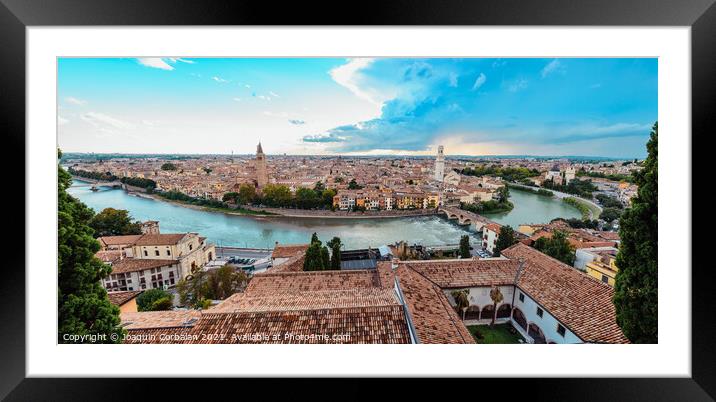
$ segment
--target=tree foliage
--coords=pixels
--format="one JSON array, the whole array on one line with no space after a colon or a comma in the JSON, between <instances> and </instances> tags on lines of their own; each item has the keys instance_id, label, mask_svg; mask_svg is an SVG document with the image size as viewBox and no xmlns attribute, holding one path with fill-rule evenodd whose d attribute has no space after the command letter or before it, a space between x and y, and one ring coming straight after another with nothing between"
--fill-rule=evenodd
<instances>
[{"instance_id":1,"label":"tree foliage","mask_svg":"<svg viewBox=\"0 0 716 402\"><path fill-rule=\"evenodd\" d=\"M303 270L306 271L319 271L332 269L328 247L323 246L316 233L313 233L310 244L305 254ZM340 262L338 262L339 266L340 269Z\"/></svg>"},{"instance_id":2,"label":"tree foliage","mask_svg":"<svg viewBox=\"0 0 716 402\"><path fill-rule=\"evenodd\" d=\"M559 230L553 230L551 238L543 237L539 238L534 244L534 248L568 265L573 265L576 257L574 248L568 241L566 232Z\"/></svg>"},{"instance_id":3,"label":"tree foliage","mask_svg":"<svg viewBox=\"0 0 716 402\"><path fill-rule=\"evenodd\" d=\"M120 342L124 332L120 327L119 308L109 302L106 291L100 284L100 280L110 274L112 269L94 256L101 246L93 237L93 229L86 224L93 218L93 211L81 202L68 194L66 190L71 184L71 175L58 165L58 343L71 342L64 336L97 336L97 342L108 343Z\"/></svg>"},{"instance_id":4,"label":"tree foliage","mask_svg":"<svg viewBox=\"0 0 716 402\"><path fill-rule=\"evenodd\" d=\"M327 246L331 248L331 254L330 265L331 269L336 270L340 270L341 266L341 249L342 243L340 237L333 237L328 243L327 241Z\"/></svg>"},{"instance_id":5,"label":"tree foliage","mask_svg":"<svg viewBox=\"0 0 716 402\"><path fill-rule=\"evenodd\" d=\"M504 297L501 292L499 288L500 287L494 286L490 291L490 297L493 303L493 314L490 326L494 326L496 317L497 309L497 305L503 301Z\"/></svg>"},{"instance_id":6,"label":"tree foliage","mask_svg":"<svg viewBox=\"0 0 716 402\"><path fill-rule=\"evenodd\" d=\"M159 311L170 310L173 306L172 299L172 295L163 289L156 288L154 289L150 289L143 292L138 296L136 300L138 311Z\"/></svg>"},{"instance_id":7,"label":"tree foliage","mask_svg":"<svg viewBox=\"0 0 716 402\"><path fill-rule=\"evenodd\" d=\"M184 279L178 283L177 288L179 292L180 302L185 305L189 305L196 308L203 308L207 305L206 301L217 300L223 300L235 293L243 291L249 283L249 276L242 270L230 265L226 265L220 268L206 271L200 270Z\"/></svg>"},{"instance_id":8,"label":"tree foliage","mask_svg":"<svg viewBox=\"0 0 716 402\"><path fill-rule=\"evenodd\" d=\"M511 226L505 225L500 228L500 231L494 247L494 254L498 257L500 255L501 251L515 244L517 241L514 230Z\"/></svg>"},{"instance_id":9,"label":"tree foliage","mask_svg":"<svg viewBox=\"0 0 716 402\"><path fill-rule=\"evenodd\" d=\"M631 207L625 210L620 221L620 245L616 260L616 264L619 269L616 276L614 300L617 322L628 339L634 343L658 343L658 337L658 271L657 267L658 257L658 149L658 122L653 126L647 146L648 156L641 171L634 173L634 180L638 187L637 195L632 199Z\"/></svg>"},{"instance_id":10,"label":"tree foliage","mask_svg":"<svg viewBox=\"0 0 716 402\"><path fill-rule=\"evenodd\" d=\"M459 244L459 252L461 257L464 258L470 258L470 247L469 236L467 235L462 235Z\"/></svg>"},{"instance_id":11,"label":"tree foliage","mask_svg":"<svg viewBox=\"0 0 716 402\"><path fill-rule=\"evenodd\" d=\"M96 215L89 221L89 226L95 231L95 237L126 235L132 235L141 234L141 223L138 221L133 221L127 210L116 209L112 208L106 208Z\"/></svg>"}]
</instances>

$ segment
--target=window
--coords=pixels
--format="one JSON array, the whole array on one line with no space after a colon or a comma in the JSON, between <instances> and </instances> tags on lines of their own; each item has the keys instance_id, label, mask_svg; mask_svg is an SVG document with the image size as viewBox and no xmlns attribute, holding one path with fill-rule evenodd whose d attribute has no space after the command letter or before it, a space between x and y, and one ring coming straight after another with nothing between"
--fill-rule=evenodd
<instances>
[{"instance_id":1,"label":"window","mask_svg":"<svg viewBox=\"0 0 716 402\"><path fill-rule=\"evenodd\" d=\"M142 252L144 252L144 256L148 256L148 253L146 249Z\"/></svg>"},{"instance_id":2,"label":"window","mask_svg":"<svg viewBox=\"0 0 716 402\"><path fill-rule=\"evenodd\" d=\"M193 245L191 244L189 244L189 250L191 251L193 249Z\"/></svg>"},{"instance_id":3,"label":"window","mask_svg":"<svg viewBox=\"0 0 716 402\"><path fill-rule=\"evenodd\" d=\"M520 292L519 295L519 301L524 303L524 294Z\"/></svg>"},{"instance_id":4,"label":"window","mask_svg":"<svg viewBox=\"0 0 716 402\"><path fill-rule=\"evenodd\" d=\"M604 283L608 283L609 278L606 275L602 275L601 280Z\"/></svg>"},{"instance_id":5,"label":"window","mask_svg":"<svg viewBox=\"0 0 716 402\"><path fill-rule=\"evenodd\" d=\"M155 250L155 256L159 256L160 254L159 250Z\"/></svg>"},{"instance_id":6,"label":"window","mask_svg":"<svg viewBox=\"0 0 716 402\"><path fill-rule=\"evenodd\" d=\"M565 331L566 333L565 327L560 324L558 324L557 329L557 333L563 337L565 336Z\"/></svg>"},{"instance_id":7,"label":"window","mask_svg":"<svg viewBox=\"0 0 716 402\"><path fill-rule=\"evenodd\" d=\"M167 256L171 256L171 251L168 249L166 250Z\"/></svg>"},{"instance_id":8,"label":"window","mask_svg":"<svg viewBox=\"0 0 716 402\"><path fill-rule=\"evenodd\" d=\"M536 312L539 317L543 317L543 309L539 307L537 307L537 311Z\"/></svg>"}]
</instances>

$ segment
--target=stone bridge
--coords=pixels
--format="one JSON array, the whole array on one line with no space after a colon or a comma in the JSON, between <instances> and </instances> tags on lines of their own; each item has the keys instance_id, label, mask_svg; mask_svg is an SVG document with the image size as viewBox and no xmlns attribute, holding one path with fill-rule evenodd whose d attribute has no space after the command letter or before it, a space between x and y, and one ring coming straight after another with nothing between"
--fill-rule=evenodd
<instances>
[{"instance_id":1,"label":"stone bridge","mask_svg":"<svg viewBox=\"0 0 716 402\"><path fill-rule=\"evenodd\" d=\"M451 220L456 220L459 225L469 226L473 228L477 231L482 231L483 227L486 225L494 222L478 214L455 207L449 206L445 206L438 208L438 213L444 215Z\"/></svg>"}]
</instances>

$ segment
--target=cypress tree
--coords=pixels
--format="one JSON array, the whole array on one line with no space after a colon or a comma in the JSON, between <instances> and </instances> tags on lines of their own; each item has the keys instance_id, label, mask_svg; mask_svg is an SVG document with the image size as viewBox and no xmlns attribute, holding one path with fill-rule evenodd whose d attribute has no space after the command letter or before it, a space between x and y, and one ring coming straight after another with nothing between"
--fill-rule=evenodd
<instances>
[{"instance_id":1,"label":"cypress tree","mask_svg":"<svg viewBox=\"0 0 716 402\"><path fill-rule=\"evenodd\" d=\"M66 339L64 335L91 336L97 339L86 338L83 342L110 343L120 343L124 330L120 328L119 309L108 301L106 290L100 285L100 280L110 274L112 268L98 260L94 255L100 248L98 241L93 238L93 229L86 224L94 217L94 212L80 201L66 193L66 189L71 185L71 176L58 164L58 343L69 343L74 341Z\"/></svg>"},{"instance_id":2,"label":"cypress tree","mask_svg":"<svg viewBox=\"0 0 716 402\"><path fill-rule=\"evenodd\" d=\"M634 343L658 343L657 315L658 311L658 278L657 273L658 247L657 226L658 212L658 122L653 126L647 146L648 156L645 161L643 170L634 174L635 183L639 186L637 194L632 200L631 207L625 210L620 220L620 245L616 261L618 272L615 279L614 303L616 310L616 320L627 338Z\"/></svg>"}]
</instances>

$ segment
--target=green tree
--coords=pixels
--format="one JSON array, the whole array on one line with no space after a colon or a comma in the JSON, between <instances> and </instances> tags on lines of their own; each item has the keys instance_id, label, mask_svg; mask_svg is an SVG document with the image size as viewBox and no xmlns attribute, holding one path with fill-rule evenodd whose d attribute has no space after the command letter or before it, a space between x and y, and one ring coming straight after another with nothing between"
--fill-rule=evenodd
<instances>
[{"instance_id":1,"label":"green tree","mask_svg":"<svg viewBox=\"0 0 716 402\"><path fill-rule=\"evenodd\" d=\"M236 204L238 203L239 195L239 193L235 192L226 192L222 197L222 201Z\"/></svg>"},{"instance_id":2,"label":"green tree","mask_svg":"<svg viewBox=\"0 0 716 402\"><path fill-rule=\"evenodd\" d=\"M604 220L605 222L610 223L614 221L615 220L620 218L622 214L622 210L617 208L610 207L608 208L604 208L599 216L599 218Z\"/></svg>"},{"instance_id":3,"label":"green tree","mask_svg":"<svg viewBox=\"0 0 716 402\"><path fill-rule=\"evenodd\" d=\"M328 243L327 241L327 246L331 248L331 256L330 265L331 269L336 270L340 270L341 266L341 249L342 243L340 237L333 237Z\"/></svg>"},{"instance_id":4,"label":"green tree","mask_svg":"<svg viewBox=\"0 0 716 402\"><path fill-rule=\"evenodd\" d=\"M568 241L566 232L559 230L553 230L551 238L542 237L535 242L534 248L568 265L573 265L575 260L575 249Z\"/></svg>"},{"instance_id":5,"label":"green tree","mask_svg":"<svg viewBox=\"0 0 716 402\"><path fill-rule=\"evenodd\" d=\"M107 236L130 235L141 234L141 223L138 221L132 222L132 219L127 210L116 209L112 208L106 208L96 215L89 221L89 225L94 231L96 237Z\"/></svg>"},{"instance_id":6,"label":"green tree","mask_svg":"<svg viewBox=\"0 0 716 402\"><path fill-rule=\"evenodd\" d=\"M286 206L290 203L291 199L291 192L289 188L284 185L268 184L263 188L263 192L264 202L268 205L278 207L282 207Z\"/></svg>"},{"instance_id":7,"label":"green tree","mask_svg":"<svg viewBox=\"0 0 716 402\"><path fill-rule=\"evenodd\" d=\"M329 207L333 205L333 199L336 194L337 194L335 190L333 189L326 189L322 191L321 195L323 204Z\"/></svg>"},{"instance_id":8,"label":"green tree","mask_svg":"<svg viewBox=\"0 0 716 402\"><path fill-rule=\"evenodd\" d=\"M179 294L180 302L185 305L189 305L198 308L205 308L208 300L210 306L211 300L223 300L236 293L244 290L248 284L249 278L247 274L242 270L234 266L227 264L220 268L207 271L199 270L195 273L180 281L177 286Z\"/></svg>"},{"instance_id":9,"label":"green tree","mask_svg":"<svg viewBox=\"0 0 716 402\"><path fill-rule=\"evenodd\" d=\"M363 187L357 184L357 183L354 177L349 183L348 185L348 189L362 189Z\"/></svg>"},{"instance_id":10,"label":"green tree","mask_svg":"<svg viewBox=\"0 0 716 402\"><path fill-rule=\"evenodd\" d=\"M172 295L163 289L157 288L153 288L145 291L137 297L136 301L138 309L138 311L153 311L170 310L172 307Z\"/></svg>"},{"instance_id":11,"label":"green tree","mask_svg":"<svg viewBox=\"0 0 716 402\"><path fill-rule=\"evenodd\" d=\"M312 236L310 244L305 254L303 271L320 271L330 269L330 259L327 247L323 246L316 233L314 232Z\"/></svg>"},{"instance_id":12,"label":"green tree","mask_svg":"<svg viewBox=\"0 0 716 402\"><path fill-rule=\"evenodd\" d=\"M493 314L490 326L494 326L497 312L497 305L502 302L504 298L501 292L498 287L494 286L490 291L490 297L493 302Z\"/></svg>"},{"instance_id":13,"label":"green tree","mask_svg":"<svg viewBox=\"0 0 716 402\"><path fill-rule=\"evenodd\" d=\"M513 245L517 242L515 235L514 229L509 225L505 225L500 228L500 232L497 239L495 244L494 251L495 256L500 256L501 251Z\"/></svg>"},{"instance_id":14,"label":"green tree","mask_svg":"<svg viewBox=\"0 0 716 402\"><path fill-rule=\"evenodd\" d=\"M469 290L465 289L461 290L455 290L450 293L456 302L456 306L458 310L462 311L462 319L464 320L466 310L469 306Z\"/></svg>"},{"instance_id":15,"label":"green tree","mask_svg":"<svg viewBox=\"0 0 716 402\"><path fill-rule=\"evenodd\" d=\"M238 196L238 201L242 204L246 205L252 203L256 198L256 190L254 186L245 183L240 186Z\"/></svg>"},{"instance_id":16,"label":"green tree","mask_svg":"<svg viewBox=\"0 0 716 402\"><path fill-rule=\"evenodd\" d=\"M463 235L460 240L459 247L460 256L463 258L470 258L470 247L469 236L467 235Z\"/></svg>"},{"instance_id":17,"label":"green tree","mask_svg":"<svg viewBox=\"0 0 716 402\"><path fill-rule=\"evenodd\" d=\"M87 335L104 337L98 342L107 343L119 343L125 331L120 326L119 308L109 302L106 291L100 286L100 281L111 273L111 267L103 263L93 255L101 248L99 244L93 237L93 229L86 224L93 218L93 211L66 192L72 181L71 175L58 165L58 343L69 343L65 335Z\"/></svg>"},{"instance_id":18,"label":"green tree","mask_svg":"<svg viewBox=\"0 0 716 402\"><path fill-rule=\"evenodd\" d=\"M658 224L658 122L653 126L647 146L648 156L643 163L644 169L634 173L634 180L638 187L637 195L632 199L631 207L625 210L620 220L620 245L616 260L618 270L615 280L614 302L616 310L616 320L627 338L634 343L658 343L658 271L657 267L658 257Z\"/></svg>"},{"instance_id":19,"label":"green tree","mask_svg":"<svg viewBox=\"0 0 716 402\"><path fill-rule=\"evenodd\" d=\"M173 171L177 170L177 166L172 163L168 162L161 165L161 169L165 171Z\"/></svg>"}]
</instances>

